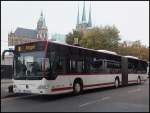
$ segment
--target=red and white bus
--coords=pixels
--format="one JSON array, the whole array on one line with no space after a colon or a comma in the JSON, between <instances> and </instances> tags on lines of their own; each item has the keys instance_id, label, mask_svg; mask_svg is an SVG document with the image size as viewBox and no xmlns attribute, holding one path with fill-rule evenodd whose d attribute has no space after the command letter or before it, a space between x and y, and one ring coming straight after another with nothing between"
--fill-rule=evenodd
<instances>
[{"instance_id":1,"label":"red and white bus","mask_svg":"<svg viewBox=\"0 0 150 113\"><path fill-rule=\"evenodd\" d=\"M97 50L89 49L77 46L75 46L48 41L37 41L39 42L24 43L26 44L16 45L14 50L5 50L3 53L3 58L6 52L14 52L14 64L13 91L16 93L21 93L44 94L57 94L69 92L73 92L77 94L83 91L83 90L103 87L114 86L117 88L121 85L127 85L131 83L137 83L139 84L143 82L147 79L147 62L131 56L122 56L115 53L103 50Z\"/></svg>"}]
</instances>

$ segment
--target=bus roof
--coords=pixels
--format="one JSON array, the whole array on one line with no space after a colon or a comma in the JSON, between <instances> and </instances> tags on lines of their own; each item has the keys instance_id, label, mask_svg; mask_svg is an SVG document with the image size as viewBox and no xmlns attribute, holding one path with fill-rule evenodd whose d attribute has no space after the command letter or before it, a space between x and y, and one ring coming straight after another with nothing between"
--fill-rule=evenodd
<instances>
[{"instance_id":1,"label":"bus roof","mask_svg":"<svg viewBox=\"0 0 150 113\"><path fill-rule=\"evenodd\" d=\"M111 51L105 50L106 51L102 50L96 50L82 47L68 44L62 43L60 42L50 41L48 42L53 43L67 46L71 47L78 48L86 50L88 50L101 53L112 55L119 56L121 57L121 55L119 55L116 53Z\"/></svg>"},{"instance_id":2,"label":"bus roof","mask_svg":"<svg viewBox=\"0 0 150 113\"><path fill-rule=\"evenodd\" d=\"M117 53L112 51L104 50L98 50L96 51L107 53L115 55L117 55Z\"/></svg>"},{"instance_id":3,"label":"bus roof","mask_svg":"<svg viewBox=\"0 0 150 113\"><path fill-rule=\"evenodd\" d=\"M124 57L132 59L140 60L146 62L148 61L143 60L133 56L124 56L120 55L115 52L110 51L106 50L96 50L82 47L68 44L59 42L57 41L52 41L48 40L49 43L52 43L66 46L77 48L91 51L102 53L111 55L120 57ZM44 41L40 41L42 40L38 41L30 42L31 43L44 42L46 42L46 40ZM22 45L29 44L29 41L28 43L20 44L19 44L15 46Z\"/></svg>"},{"instance_id":4,"label":"bus roof","mask_svg":"<svg viewBox=\"0 0 150 113\"><path fill-rule=\"evenodd\" d=\"M148 62L145 60L139 59L138 57L132 56L123 56L130 59L140 60L138 61Z\"/></svg>"},{"instance_id":5,"label":"bus roof","mask_svg":"<svg viewBox=\"0 0 150 113\"><path fill-rule=\"evenodd\" d=\"M135 59L140 59L138 57L132 56L125 56L123 57Z\"/></svg>"}]
</instances>

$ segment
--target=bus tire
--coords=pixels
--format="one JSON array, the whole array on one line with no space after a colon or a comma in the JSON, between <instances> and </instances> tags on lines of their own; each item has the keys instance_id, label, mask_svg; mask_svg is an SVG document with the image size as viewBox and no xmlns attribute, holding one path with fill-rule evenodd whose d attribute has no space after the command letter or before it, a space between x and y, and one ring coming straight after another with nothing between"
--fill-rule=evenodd
<instances>
[{"instance_id":1,"label":"bus tire","mask_svg":"<svg viewBox=\"0 0 150 113\"><path fill-rule=\"evenodd\" d=\"M9 93L13 93L13 85L9 85L11 86L8 86L8 91Z\"/></svg>"},{"instance_id":2,"label":"bus tire","mask_svg":"<svg viewBox=\"0 0 150 113\"><path fill-rule=\"evenodd\" d=\"M116 77L114 84L114 87L117 88L119 87L119 78Z\"/></svg>"},{"instance_id":3,"label":"bus tire","mask_svg":"<svg viewBox=\"0 0 150 113\"><path fill-rule=\"evenodd\" d=\"M73 93L76 94L80 94L82 92L83 88L82 82L78 80L75 80L74 84L73 85Z\"/></svg>"},{"instance_id":4,"label":"bus tire","mask_svg":"<svg viewBox=\"0 0 150 113\"><path fill-rule=\"evenodd\" d=\"M139 75L138 77L137 82L138 85L141 84L141 80Z\"/></svg>"}]
</instances>

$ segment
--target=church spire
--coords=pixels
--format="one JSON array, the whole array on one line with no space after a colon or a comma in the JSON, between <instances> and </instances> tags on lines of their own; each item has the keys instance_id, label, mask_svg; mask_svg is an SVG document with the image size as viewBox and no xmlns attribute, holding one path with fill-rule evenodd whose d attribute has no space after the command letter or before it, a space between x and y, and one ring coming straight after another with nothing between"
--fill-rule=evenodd
<instances>
[{"instance_id":1,"label":"church spire","mask_svg":"<svg viewBox=\"0 0 150 113\"><path fill-rule=\"evenodd\" d=\"M79 24L79 3L78 5L78 9L77 20L77 27Z\"/></svg>"},{"instance_id":2,"label":"church spire","mask_svg":"<svg viewBox=\"0 0 150 113\"><path fill-rule=\"evenodd\" d=\"M41 17L43 17L43 11L41 11Z\"/></svg>"},{"instance_id":3,"label":"church spire","mask_svg":"<svg viewBox=\"0 0 150 113\"><path fill-rule=\"evenodd\" d=\"M91 16L91 2L90 5L89 14L88 27L92 27L92 23Z\"/></svg>"},{"instance_id":4,"label":"church spire","mask_svg":"<svg viewBox=\"0 0 150 113\"><path fill-rule=\"evenodd\" d=\"M85 7L85 2L84 0L83 12L82 18L82 22L86 22L86 18Z\"/></svg>"}]
</instances>

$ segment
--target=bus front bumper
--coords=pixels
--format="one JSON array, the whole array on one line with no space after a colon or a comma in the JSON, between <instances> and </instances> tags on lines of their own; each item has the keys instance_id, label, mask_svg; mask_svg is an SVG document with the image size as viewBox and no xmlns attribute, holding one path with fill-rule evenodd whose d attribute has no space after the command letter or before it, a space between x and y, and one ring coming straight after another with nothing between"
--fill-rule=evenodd
<instances>
[{"instance_id":1,"label":"bus front bumper","mask_svg":"<svg viewBox=\"0 0 150 113\"><path fill-rule=\"evenodd\" d=\"M49 94L49 93L48 89L25 89L13 88L13 92L15 93L19 93L30 94Z\"/></svg>"}]
</instances>

